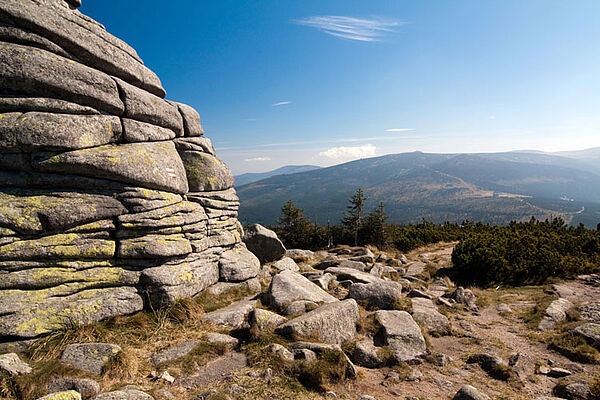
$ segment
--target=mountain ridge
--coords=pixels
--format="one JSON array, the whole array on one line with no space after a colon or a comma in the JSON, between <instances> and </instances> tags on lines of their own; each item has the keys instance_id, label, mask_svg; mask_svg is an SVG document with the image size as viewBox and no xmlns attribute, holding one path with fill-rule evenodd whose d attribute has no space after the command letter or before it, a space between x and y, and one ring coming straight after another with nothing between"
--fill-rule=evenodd
<instances>
[{"instance_id":1,"label":"mountain ridge","mask_svg":"<svg viewBox=\"0 0 600 400\"><path fill-rule=\"evenodd\" d=\"M423 153L418 151L362 159L316 170L287 175L275 176L237 187L241 202L240 218L245 222L274 223L279 215L281 206L289 199L305 210L307 216L319 223L338 222L349 198L358 187L363 189L368 197L366 205L368 211L380 201L384 202L391 221L401 223L416 222L424 218L436 222L472 220L501 224L514 220L526 219L534 215L540 218L560 216L572 223L584 222L591 226L600 216L600 172L577 159L552 155L521 152L454 154Z\"/></svg>"}]
</instances>

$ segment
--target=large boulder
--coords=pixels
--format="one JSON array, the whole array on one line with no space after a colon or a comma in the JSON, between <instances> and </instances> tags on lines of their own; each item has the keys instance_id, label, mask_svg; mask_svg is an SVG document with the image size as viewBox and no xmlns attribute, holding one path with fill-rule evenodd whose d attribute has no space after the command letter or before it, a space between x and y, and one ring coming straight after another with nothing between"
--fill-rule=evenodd
<instances>
[{"instance_id":1,"label":"large boulder","mask_svg":"<svg viewBox=\"0 0 600 400\"><path fill-rule=\"evenodd\" d=\"M255 288L260 262L242 243L242 229L237 217L239 203L229 168L218 159L210 139L204 136L199 114L190 106L164 99L165 93L157 76L144 64L134 49L106 31L105 27L77 10L81 0L7 0L0 2L0 35L3 41L0 51L0 248L0 341L7 342L35 338L64 327L65 323L90 324L106 318L134 313L146 306L155 308L172 305L182 298L191 297L220 281Z\"/></svg>"},{"instance_id":2,"label":"large boulder","mask_svg":"<svg viewBox=\"0 0 600 400\"><path fill-rule=\"evenodd\" d=\"M398 362L414 362L417 358L426 354L426 343L420 328L415 322L409 313L402 311L394 311L380 310L375 313L375 318L381 329L381 335L385 343L391 348L394 353L395 360Z\"/></svg>"},{"instance_id":3,"label":"large boulder","mask_svg":"<svg viewBox=\"0 0 600 400\"><path fill-rule=\"evenodd\" d=\"M266 294L267 301L275 308L282 311L293 302L300 300L310 301L316 303L330 303L338 300L303 276L292 271L286 270L274 276L270 286Z\"/></svg>"},{"instance_id":4,"label":"large boulder","mask_svg":"<svg viewBox=\"0 0 600 400\"><path fill-rule=\"evenodd\" d=\"M312 311L293 319L277 328L276 333L287 336L310 339L314 338L322 342L341 345L344 341L352 340L356 334L356 324L360 318L358 306L355 300L351 299L332 303L320 307Z\"/></svg>"},{"instance_id":5,"label":"large boulder","mask_svg":"<svg viewBox=\"0 0 600 400\"><path fill-rule=\"evenodd\" d=\"M286 250L284 246L275 233L259 224L255 224L246 229L243 236L243 240L249 250L257 256L261 263L266 263L275 261L285 256Z\"/></svg>"},{"instance_id":6,"label":"large boulder","mask_svg":"<svg viewBox=\"0 0 600 400\"><path fill-rule=\"evenodd\" d=\"M413 319L427 330L430 334L439 335L447 335L451 333L450 323L447 317L440 313L432 300L424 298L412 298L412 313Z\"/></svg>"},{"instance_id":7,"label":"large boulder","mask_svg":"<svg viewBox=\"0 0 600 400\"><path fill-rule=\"evenodd\" d=\"M360 301L366 301L370 307L382 309L394 309L398 304L402 296L402 285L396 282L383 280L365 284L363 283L354 283L349 287L348 297Z\"/></svg>"}]
</instances>

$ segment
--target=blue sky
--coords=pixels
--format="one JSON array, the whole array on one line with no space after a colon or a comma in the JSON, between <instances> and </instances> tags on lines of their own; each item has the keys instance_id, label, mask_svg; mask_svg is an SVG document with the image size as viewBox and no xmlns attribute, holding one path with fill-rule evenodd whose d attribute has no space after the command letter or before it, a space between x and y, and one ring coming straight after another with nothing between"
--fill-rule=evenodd
<instances>
[{"instance_id":1,"label":"blue sky","mask_svg":"<svg viewBox=\"0 0 600 400\"><path fill-rule=\"evenodd\" d=\"M169 98L190 104L199 110L207 136L212 139L220 158L227 162L235 173L264 171L288 164L331 165L361 157L418 150L428 152L469 152L532 149L549 151L581 149L600 145L600 1L586 0L413 0L254 0L196 0L127 2L120 0L83 0L81 11L103 23L110 32L131 44L161 79Z\"/></svg>"}]
</instances>

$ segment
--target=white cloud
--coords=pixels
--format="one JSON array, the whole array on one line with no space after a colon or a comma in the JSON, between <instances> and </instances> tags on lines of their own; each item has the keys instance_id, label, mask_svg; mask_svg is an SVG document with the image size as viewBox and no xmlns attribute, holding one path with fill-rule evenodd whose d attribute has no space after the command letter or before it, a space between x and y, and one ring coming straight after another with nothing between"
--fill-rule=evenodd
<instances>
[{"instance_id":1,"label":"white cloud","mask_svg":"<svg viewBox=\"0 0 600 400\"><path fill-rule=\"evenodd\" d=\"M402 132L411 131L414 129L406 128L392 128L384 130L387 132Z\"/></svg>"},{"instance_id":2,"label":"white cloud","mask_svg":"<svg viewBox=\"0 0 600 400\"><path fill-rule=\"evenodd\" d=\"M271 105L275 107L280 106L287 105L291 104L291 101L279 101L281 102L277 102L273 104Z\"/></svg>"},{"instance_id":3,"label":"white cloud","mask_svg":"<svg viewBox=\"0 0 600 400\"><path fill-rule=\"evenodd\" d=\"M254 157L256 158L251 158L243 160L246 162L256 162L269 161L272 159L269 157Z\"/></svg>"},{"instance_id":4,"label":"white cloud","mask_svg":"<svg viewBox=\"0 0 600 400\"><path fill-rule=\"evenodd\" d=\"M382 40L385 35L395 32L395 28L405 23L388 19L380 18L356 18L344 16L338 16L331 15L327 16L313 16L294 21L299 24L316 28L327 34L338 37L353 40L369 42L378 41Z\"/></svg>"},{"instance_id":5,"label":"white cloud","mask_svg":"<svg viewBox=\"0 0 600 400\"><path fill-rule=\"evenodd\" d=\"M325 151L319 153L320 156L333 159L356 159L363 158L372 157L376 155L376 147L371 144L369 144L362 146L357 146L349 147L345 146L339 147L333 147Z\"/></svg>"}]
</instances>

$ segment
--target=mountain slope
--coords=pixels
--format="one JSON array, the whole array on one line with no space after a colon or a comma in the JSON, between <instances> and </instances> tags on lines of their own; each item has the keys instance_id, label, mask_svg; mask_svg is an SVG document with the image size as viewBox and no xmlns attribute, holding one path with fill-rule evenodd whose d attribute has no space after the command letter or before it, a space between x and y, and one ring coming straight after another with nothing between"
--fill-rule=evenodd
<instances>
[{"instance_id":1,"label":"mountain slope","mask_svg":"<svg viewBox=\"0 0 600 400\"><path fill-rule=\"evenodd\" d=\"M234 177L235 181L235 186L237 187L241 186L277 175L282 175L291 174L310 171L322 168L321 167L312 165L287 165L289 166L284 166L271 171L269 171L262 173L247 173L238 175Z\"/></svg>"},{"instance_id":2,"label":"mountain slope","mask_svg":"<svg viewBox=\"0 0 600 400\"><path fill-rule=\"evenodd\" d=\"M573 222L584 220L590 224L600 219L599 206L591 203L600 203L600 175L586 170L585 164L567 158L539 153L455 154L431 154L414 152L364 159L317 170L289 175L275 176L237 188L241 203L240 218L245 222L274 223L280 214L281 207L289 198L306 211L306 215L319 223L338 222L350 196L360 187L368 197L366 204L368 211L382 200L392 221L403 223L419 221L423 218L437 222L452 221L460 222L466 219L502 224L514 219L523 219L535 215L541 218L560 215ZM561 196L579 201L560 201ZM589 204L586 211L583 202Z\"/></svg>"}]
</instances>

